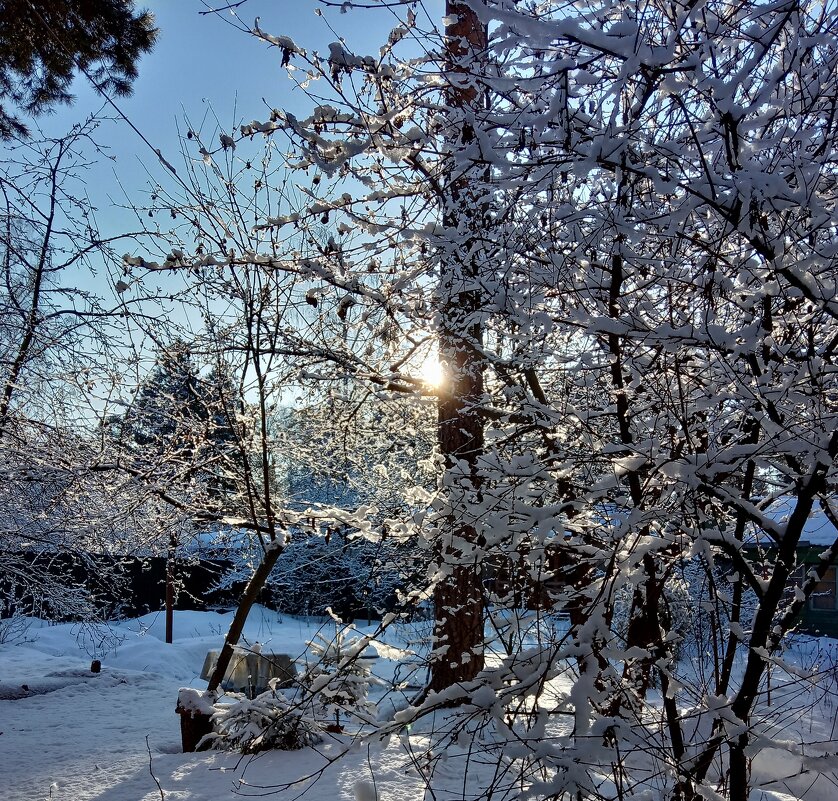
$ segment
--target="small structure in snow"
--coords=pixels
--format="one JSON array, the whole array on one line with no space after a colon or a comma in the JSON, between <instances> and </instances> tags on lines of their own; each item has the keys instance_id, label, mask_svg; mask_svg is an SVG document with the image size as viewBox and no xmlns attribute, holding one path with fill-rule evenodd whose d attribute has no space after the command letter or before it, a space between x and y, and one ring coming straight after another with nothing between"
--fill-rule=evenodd
<instances>
[{"instance_id":1,"label":"small structure in snow","mask_svg":"<svg viewBox=\"0 0 838 801\"><path fill-rule=\"evenodd\" d=\"M264 652L260 648L247 650L236 648L221 685L222 689L243 693L251 698L269 689L272 685L278 688L293 687L297 681L296 665L288 654ZM220 650L210 650L206 656L200 678L209 679L220 656Z\"/></svg>"}]
</instances>

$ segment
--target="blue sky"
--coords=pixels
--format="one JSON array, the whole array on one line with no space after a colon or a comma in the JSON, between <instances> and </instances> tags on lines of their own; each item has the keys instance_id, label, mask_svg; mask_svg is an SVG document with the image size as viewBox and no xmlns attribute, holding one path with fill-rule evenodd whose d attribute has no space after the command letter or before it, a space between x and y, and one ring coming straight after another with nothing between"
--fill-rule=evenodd
<instances>
[{"instance_id":1,"label":"blue sky","mask_svg":"<svg viewBox=\"0 0 838 801\"><path fill-rule=\"evenodd\" d=\"M120 110L154 147L183 174L178 127L183 135L186 131L185 116L197 130L206 117L209 131L215 131L214 113L225 130L234 131L240 123L268 117L267 107L285 108L304 117L313 103L293 85L281 63L281 53L227 24L225 15L200 14L210 6L207 0L137 0L136 6L154 12L160 33L156 48L141 59L132 97L115 99ZM96 221L101 235L108 237L138 229L137 216L126 207L132 202L143 207L154 183L172 180L147 144L122 120L104 122L94 135L104 154L85 173L86 191L96 210ZM343 36L349 49L359 54L376 54L397 21L388 9L356 9L346 13L322 7L316 0L248 0L236 10L244 25L251 26L258 16L261 28L270 34L291 36L302 48L328 54L328 44ZM95 112L114 118L115 114L81 76L74 83L75 102L35 121L46 136L60 136ZM115 302L116 298L107 272L94 262L95 271L74 275L79 287ZM443 15L443 0L424 0L415 11L427 27L428 19L439 20ZM125 240L116 246L117 251L159 258L159 251ZM174 287L175 278L160 273L157 282ZM154 347L136 340L138 352ZM186 322L182 314L174 313L179 322ZM322 16L314 14L319 6Z\"/></svg>"},{"instance_id":2,"label":"blue sky","mask_svg":"<svg viewBox=\"0 0 838 801\"><path fill-rule=\"evenodd\" d=\"M147 0L136 4L154 12L161 33L155 50L142 59L132 97L115 100L120 109L143 134L177 168L180 162L177 128L185 133L185 116L196 129L205 118L214 128L213 112L228 131L237 127L240 122L267 118L266 107L280 107L303 113L312 105L300 92L292 92L293 85L282 67L280 51L243 34L226 21L231 19L231 11L201 15L211 4L202 0ZM359 53L375 53L397 21L388 9L354 9L344 14L309 0L248 0L234 11L247 26L258 16L263 31L290 36L304 48L328 52L328 44L343 35L349 48ZM120 226L131 225L128 213L111 208L111 199L119 205L127 201L116 180L140 205L151 180L163 180L167 177L151 151L123 121L103 125L96 137L111 158L102 160L88 175L88 188L103 232L115 232ZM104 101L81 78L74 83L75 103L39 120L46 133L58 135L99 108ZM442 15L442 0L431 0L423 5L435 19ZM105 109L105 115L113 116L113 109ZM216 7L225 5L225 0L218 0ZM322 16L314 14L319 6Z\"/></svg>"}]
</instances>

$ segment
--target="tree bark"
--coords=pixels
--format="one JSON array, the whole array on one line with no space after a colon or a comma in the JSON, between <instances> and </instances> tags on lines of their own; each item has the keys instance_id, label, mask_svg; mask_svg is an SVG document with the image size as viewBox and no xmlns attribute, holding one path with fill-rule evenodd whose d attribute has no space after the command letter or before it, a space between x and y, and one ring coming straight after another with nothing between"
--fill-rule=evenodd
<instances>
[{"instance_id":1,"label":"tree bark","mask_svg":"<svg viewBox=\"0 0 838 801\"><path fill-rule=\"evenodd\" d=\"M249 612L266 582L284 548L274 546L267 549L262 560L254 572L243 593L234 617L227 634L219 657L208 684L207 692L212 693L217 690L223 679L232 658L235 647L239 641Z\"/></svg>"},{"instance_id":2,"label":"tree bark","mask_svg":"<svg viewBox=\"0 0 838 801\"><path fill-rule=\"evenodd\" d=\"M446 15L453 20L446 27L446 70L450 84L446 94L453 119L448 141L453 151L441 214L447 237L442 259L438 296L440 357L446 372L438 403L438 443L444 463L441 491L447 510L437 548L438 568L446 574L435 589L434 659L431 664L429 690L440 691L456 683L473 679L483 667L483 601L478 533L462 514L480 499L480 483L477 462L484 449L483 423L478 408L483 393L481 295L475 287L479 269L479 234L485 218L485 202L478 187L485 178L485 169L466 162L459 163L456 155L475 140L473 117L480 104L480 92L468 78L485 52L488 34L474 12L460 0L447 0Z\"/></svg>"}]
</instances>

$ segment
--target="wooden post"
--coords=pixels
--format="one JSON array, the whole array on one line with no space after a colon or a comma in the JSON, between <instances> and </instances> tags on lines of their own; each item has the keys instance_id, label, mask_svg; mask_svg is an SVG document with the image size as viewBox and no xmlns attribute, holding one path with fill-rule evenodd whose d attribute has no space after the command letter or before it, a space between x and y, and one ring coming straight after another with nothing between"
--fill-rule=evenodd
<instances>
[{"instance_id":1,"label":"wooden post","mask_svg":"<svg viewBox=\"0 0 838 801\"><path fill-rule=\"evenodd\" d=\"M177 539L175 534L171 534L167 555L166 570L165 613L165 642L170 645L173 641L173 618L175 598L175 559L177 543Z\"/></svg>"}]
</instances>

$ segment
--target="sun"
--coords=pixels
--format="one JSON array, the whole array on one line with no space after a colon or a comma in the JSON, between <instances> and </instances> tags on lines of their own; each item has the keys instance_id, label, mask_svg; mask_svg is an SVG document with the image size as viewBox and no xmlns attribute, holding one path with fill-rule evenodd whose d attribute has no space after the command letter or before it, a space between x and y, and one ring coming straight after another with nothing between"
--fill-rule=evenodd
<instances>
[{"instance_id":1,"label":"sun","mask_svg":"<svg viewBox=\"0 0 838 801\"><path fill-rule=\"evenodd\" d=\"M425 358L420 369L421 380L428 386L432 388L438 388L444 383L444 372L443 367L439 360L438 354L432 350Z\"/></svg>"}]
</instances>

